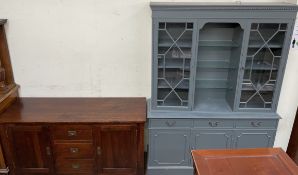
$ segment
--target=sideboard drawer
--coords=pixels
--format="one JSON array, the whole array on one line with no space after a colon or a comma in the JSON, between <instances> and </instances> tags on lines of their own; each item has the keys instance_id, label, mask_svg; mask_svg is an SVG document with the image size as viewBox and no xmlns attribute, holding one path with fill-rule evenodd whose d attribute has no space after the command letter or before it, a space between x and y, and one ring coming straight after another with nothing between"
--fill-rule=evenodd
<instances>
[{"instance_id":1,"label":"sideboard drawer","mask_svg":"<svg viewBox=\"0 0 298 175\"><path fill-rule=\"evenodd\" d=\"M52 135L54 140L92 140L92 127L87 125L58 125L51 127L51 129Z\"/></svg>"},{"instance_id":2,"label":"sideboard drawer","mask_svg":"<svg viewBox=\"0 0 298 175\"><path fill-rule=\"evenodd\" d=\"M55 144L54 145L54 152L57 158L94 158L93 143L57 143Z\"/></svg>"},{"instance_id":3,"label":"sideboard drawer","mask_svg":"<svg viewBox=\"0 0 298 175\"><path fill-rule=\"evenodd\" d=\"M234 121L232 120L215 119L214 119L198 119L194 121L194 127L197 128L233 128L234 126Z\"/></svg>"},{"instance_id":4,"label":"sideboard drawer","mask_svg":"<svg viewBox=\"0 0 298 175\"><path fill-rule=\"evenodd\" d=\"M150 119L150 127L153 128L164 128L181 127L192 127L193 125L193 120L191 119Z\"/></svg>"},{"instance_id":5,"label":"sideboard drawer","mask_svg":"<svg viewBox=\"0 0 298 175\"><path fill-rule=\"evenodd\" d=\"M264 119L258 120L260 119L253 120L255 119L249 119L245 120L237 120L236 124L236 128L276 128L277 124L277 120Z\"/></svg>"},{"instance_id":6,"label":"sideboard drawer","mask_svg":"<svg viewBox=\"0 0 298 175\"><path fill-rule=\"evenodd\" d=\"M86 173L93 174L94 170L94 160L92 159L58 159L56 162L56 167L57 173L78 174L76 173Z\"/></svg>"}]
</instances>

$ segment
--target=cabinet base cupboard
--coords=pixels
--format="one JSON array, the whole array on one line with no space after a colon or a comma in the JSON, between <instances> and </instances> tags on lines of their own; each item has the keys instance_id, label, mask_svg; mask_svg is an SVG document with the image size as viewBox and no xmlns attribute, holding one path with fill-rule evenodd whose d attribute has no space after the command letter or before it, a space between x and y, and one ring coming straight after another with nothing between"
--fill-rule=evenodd
<instances>
[{"instance_id":1,"label":"cabinet base cupboard","mask_svg":"<svg viewBox=\"0 0 298 175\"><path fill-rule=\"evenodd\" d=\"M76 174L85 175L144 175L144 124L146 120L146 102L145 98L20 98L3 113L0 117L1 141L4 152L6 163L10 170L10 175L50 175L55 174L72 175Z\"/></svg>"},{"instance_id":2,"label":"cabinet base cupboard","mask_svg":"<svg viewBox=\"0 0 298 175\"><path fill-rule=\"evenodd\" d=\"M240 3L228 4L188 3L170 2L166 3L158 2L151 3L153 24L152 75L152 96L148 103L149 141L147 175L192 175L193 171L190 153L192 149L220 149L225 148L229 149L267 147L273 147L277 127L280 117L276 112L285 67L291 40L292 32L297 11L297 5L283 3L251 4Z\"/></svg>"}]
</instances>

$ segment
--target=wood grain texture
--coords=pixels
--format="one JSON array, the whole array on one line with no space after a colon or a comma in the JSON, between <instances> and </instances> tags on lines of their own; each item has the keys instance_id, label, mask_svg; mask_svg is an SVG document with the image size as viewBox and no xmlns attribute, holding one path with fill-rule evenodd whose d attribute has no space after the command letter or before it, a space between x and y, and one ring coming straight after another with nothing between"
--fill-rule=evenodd
<instances>
[{"instance_id":1,"label":"wood grain texture","mask_svg":"<svg viewBox=\"0 0 298 175\"><path fill-rule=\"evenodd\" d=\"M19 98L16 102L7 109L4 113L0 115L0 123L73 123L71 124L80 123L121 123L125 122L130 123L130 122L137 123L145 123L146 119L146 98Z\"/></svg>"},{"instance_id":2,"label":"wood grain texture","mask_svg":"<svg viewBox=\"0 0 298 175\"><path fill-rule=\"evenodd\" d=\"M4 156L0 156L0 169L6 169L7 167L5 161ZM0 155L5 155L3 153L2 146L0 143Z\"/></svg>"},{"instance_id":3,"label":"wood grain texture","mask_svg":"<svg viewBox=\"0 0 298 175\"><path fill-rule=\"evenodd\" d=\"M55 125L50 127L51 132L54 142L61 140L80 140L92 141L93 137L92 132L92 126L86 125Z\"/></svg>"},{"instance_id":4,"label":"wood grain texture","mask_svg":"<svg viewBox=\"0 0 298 175\"><path fill-rule=\"evenodd\" d=\"M278 148L258 148L256 149L249 149L227 150L193 150L192 155L194 162L195 171L199 175L258 175L298 175L298 168L295 164L287 155L282 149Z\"/></svg>"},{"instance_id":5,"label":"wood grain texture","mask_svg":"<svg viewBox=\"0 0 298 175\"><path fill-rule=\"evenodd\" d=\"M99 159L98 157L99 174L105 174L109 175L118 174L133 175L137 175L138 162L137 161L138 156L137 133L138 135L137 129L137 125L133 124L127 125L103 125L98 127L96 133L97 131L97 149L100 149L100 153L98 150Z\"/></svg>"},{"instance_id":6,"label":"wood grain texture","mask_svg":"<svg viewBox=\"0 0 298 175\"><path fill-rule=\"evenodd\" d=\"M14 85L14 87L13 87L6 92L7 93L1 94L0 95L0 113L1 113L9 107L15 102L19 95L18 91L19 87L18 85Z\"/></svg>"},{"instance_id":7,"label":"wood grain texture","mask_svg":"<svg viewBox=\"0 0 298 175\"><path fill-rule=\"evenodd\" d=\"M58 159L56 162L56 172L59 173L73 174L78 173L86 173L91 175L94 174L95 163L93 159Z\"/></svg>"},{"instance_id":8,"label":"wood grain texture","mask_svg":"<svg viewBox=\"0 0 298 175\"><path fill-rule=\"evenodd\" d=\"M297 110L295 120L293 126L291 135L287 151L287 153L295 162L298 167L298 107Z\"/></svg>"},{"instance_id":9,"label":"wood grain texture","mask_svg":"<svg viewBox=\"0 0 298 175\"><path fill-rule=\"evenodd\" d=\"M0 69L5 71L3 75L1 74L3 76L0 81L1 86L0 89L0 113L9 107L15 100L18 96L18 92L19 86L15 84L13 73L10 56L8 46L5 30L4 24L5 24L7 20L5 19L0 19Z\"/></svg>"},{"instance_id":10,"label":"wood grain texture","mask_svg":"<svg viewBox=\"0 0 298 175\"><path fill-rule=\"evenodd\" d=\"M49 133L47 128L43 126L9 126L9 130L8 133L12 150L15 167L15 171L17 174L30 173L35 174L37 173L52 174L52 160L51 156L47 152L47 148L50 148L50 142L48 133Z\"/></svg>"},{"instance_id":11,"label":"wood grain texture","mask_svg":"<svg viewBox=\"0 0 298 175\"><path fill-rule=\"evenodd\" d=\"M12 68L10 56L8 46L6 35L4 25L0 25L0 55L1 67L5 69L5 81L6 85L10 85L15 83L14 80L14 78Z\"/></svg>"},{"instance_id":12,"label":"wood grain texture","mask_svg":"<svg viewBox=\"0 0 298 175\"><path fill-rule=\"evenodd\" d=\"M55 156L57 159L62 158L75 158L90 159L94 158L94 148L93 143L55 143L53 147L53 149Z\"/></svg>"}]
</instances>

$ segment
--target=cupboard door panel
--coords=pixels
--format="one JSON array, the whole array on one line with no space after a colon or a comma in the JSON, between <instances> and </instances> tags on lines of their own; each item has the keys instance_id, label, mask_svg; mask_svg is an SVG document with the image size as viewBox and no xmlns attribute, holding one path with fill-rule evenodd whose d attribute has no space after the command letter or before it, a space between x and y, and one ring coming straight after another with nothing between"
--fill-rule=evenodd
<instances>
[{"instance_id":1,"label":"cupboard door panel","mask_svg":"<svg viewBox=\"0 0 298 175\"><path fill-rule=\"evenodd\" d=\"M274 142L274 139L276 131L274 130L237 130L239 131L235 131L235 140L234 147L237 148L255 148L268 147L272 147Z\"/></svg>"},{"instance_id":2,"label":"cupboard door panel","mask_svg":"<svg viewBox=\"0 0 298 175\"><path fill-rule=\"evenodd\" d=\"M191 163L189 163L190 153L189 145L190 130L188 129L152 129L150 132L150 143L149 158L150 156L149 164L152 166L187 166Z\"/></svg>"},{"instance_id":3,"label":"cupboard door panel","mask_svg":"<svg viewBox=\"0 0 298 175\"><path fill-rule=\"evenodd\" d=\"M231 142L233 131L229 130L193 130L192 135L194 142L193 148L196 149L226 149L231 148Z\"/></svg>"},{"instance_id":4,"label":"cupboard door panel","mask_svg":"<svg viewBox=\"0 0 298 175\"><path fill-rule=\"evenodd\" d=\"M138 151L137 144L137 125L103 125L98 127L97 132L97 148L98 160L99 174L128 174L130 175L137 174L137 149Z\"/></svg>"},{"instance_id":5,"label":"cupboard door panel","mask_svg":"<svg viewBox=\"0 0 298 175\"><path fill-rule=\"evenodd\" d=\"M14 159L16 166L16 173L21 175L26 174L51 174L52 168L51 153L50 144L50 140L48 136L48 128L41 126L13 126L9 128L9 133L10 142L12 145L14 155Z\"/></svg>"}]
</instances>

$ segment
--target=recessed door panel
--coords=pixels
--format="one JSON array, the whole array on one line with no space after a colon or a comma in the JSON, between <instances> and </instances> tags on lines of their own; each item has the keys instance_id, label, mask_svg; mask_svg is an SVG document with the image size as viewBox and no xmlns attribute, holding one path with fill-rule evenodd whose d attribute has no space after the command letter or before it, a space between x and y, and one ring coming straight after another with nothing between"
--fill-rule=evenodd
<instances>
[{"instance_id":1,"label":"recessed door panel","mask_svg":"<svg viewBox=\"0 0 298 175\"><path fill-rule=\"evenodd\" d=\"M190 131L188 130L180 129L174 130L176 129L166 129L164 130L151 130L150 133L150 144L149 159L151 165L162 166L182 166L189 165L189 154L190 150L189 147Z\"/></svg>"},{"instance_id":2,"label":"recessed door panel","mask_svg":"<svg viewBox=\"0 0 298 175\"><path fill-rule=\"evenodd\" d=\"M193 148L196 149L222 149L231 148L231 142L232 134L233 132L229 130L194 130L192 133L192 135L194 142Z\"/></svg>"},{"instance_id":3,"label":"recessed door panel","mask_svg":"<svg viewBox=\"0 0 298 175\"><path fill-rule=\"evenodd\" d=\"M273 130L238 130L240 131L235 131L235 140L234 147L237 148L255 148L268 147L272 147L274 142L275 132L277 131Z\"/></svg>"},{"instance_id":4,"label":"recessed door panel","mask_svg":"<svg viewBox=\"0 0 298 175\"><path fill-rule=\"evenodd\" d=\"M118 174L127 174L132 175L137 173L137 152L136 154L137 146L137 127L134 125L103 125L98 127L96 135L97 135L97 147L98 163L97 167L99 168L99 174L111 174L109 175Z\"/></svg>"},{"instance_id":5,"label":"recessed door panel","mask_svg":"<svg viewBox=\"0 0 298 175\"><path fill-rule=\"evenodd\" d=\"M16 167L16 173L20 175L26 174L51 174L51 169L52 171L51 164L52 166L51 158L51 154L52 154L50 146L50 140L48 135L48 131L46 127L38 126L14 126L9 128L10 133L9 137L12 144L14 156Z\"/></svg>"}]
</instances>

